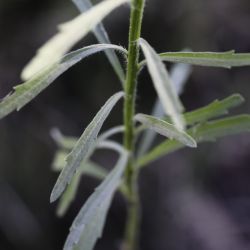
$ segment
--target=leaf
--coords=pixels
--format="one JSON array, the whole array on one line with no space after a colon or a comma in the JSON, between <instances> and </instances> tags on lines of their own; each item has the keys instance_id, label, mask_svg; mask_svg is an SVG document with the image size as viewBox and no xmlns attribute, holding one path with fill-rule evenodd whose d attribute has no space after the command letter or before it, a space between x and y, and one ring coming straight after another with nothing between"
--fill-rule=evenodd
<instances>
[{"instance_id":1,"label":"leaf","mask_svg":"<svg viewBox=\"0 0 250 250\"><path fill-rule=\"evenodd\" d=\"M197 145L194 139L186 133L177 129L176 128L176 127L171 124L166 122L166 121L159 119L155 117L143 114L137 114L134 118L135 120L140 122L148 128L153 130L158 133L169 138L170 139L175 139L187 146L190 147L196 147Z\"/></svg>"},{"instance_id":2,"label":"leaf","mask_svg":"<svg viewBox=\"0 0 250 250\"><path fill-rule=\"evenodd\" d=\"M174 88L170 78L165 67L160 58L153 49L144 39L140 38L139 43L144 53L149 72L153 81L156 90L160 100L167 115L169 115L171 119L178 129L183 130L185 126L185 122L182 116L183 107Z\"/></svg>"},{"instance_id":3,"label":"leaf","mask_svg":"<svg viewBox=\"0 0 250 250\"><path fill-rule=\"evenodd\" d=\"M107 176L107 171L103 168L92 162L81 163L80 170L73 178L67 189L62 196L57 207L57 215L61 217L64 216L70 205L74 200L76 195L77 189L79 185L81 176L84 175L88 175L95 178L102 180L103 179ZM60 169L56 170L60 170L65 166L66 162L65 159L67 155L67 153L63 152L61 152L61 156L64 156L62 161L58 162L57 165L58 169L60 165Z\"/></svg>"},{"instance_id":4,"label":"leaf","mask_svg":"<svg viewBox=\"0 0 250 250\"><path fill-rule=\"evenodd\" d=\"M116 73L122 84L124 84L125 77L123 69L119 60L116 54L113 50L107 50L109 51L105 51L105 53L113 68ZM107 33L102 23L100 23L92 30L97 39L99 43L111 44L111 42ZM72 0L79 10L79 11L83 13L92 8L92 3L88 0Z\"/></svg>"},{"instance_id":5,"label":"leaf","mask_svg":"<svg viewBox=\"0 0 250 250\"><path fill-rule=\"evenodd\" d=\"M90 176L99 179L103 179L107 174L106 170L102 167L93 162L89 161L81 164L80 169L81 174L89 175ZM68 154L69 153L62 150L59 150L55 155L52 165L52 169L55 171L61 171L64 167L66 164L66 158Z\"/></svg>"},{"instance_id":6,"label":"leaf","mask_svg":"<svg viewBox=\"0 0 250 250\"><path fill-rule=\"evenodd\" d=\"M72 20L63 24L59 25L59 32L46 43L38 50L37 54L31 61L24 69L21 75L22 79L27 80L46 66L47 66L48 62L52 63L56 62L89 32L104 18L113 10L119 6L124 3L129 2L129 0L105 0L95 6L89 10L83 13Z\"/></svg>"},{"instance_id":7,"label":"leaf","mask_svg":"<svg viewBox=\"0 0 250 250\"><path fill-rule=\"evenodd\" d=\"M77 137L67 136L63 135L58 128L53 128L50 133L52 137L59 147L60 147L67 150L71 150L75 145L78 139ZM98 136L98 142L96 143L99 143L105 140L118 133L120 133L124 132L125 128L122 124L121 126L116 126L104 132Z\"/></svg>"},{"instance_id":8,"label":"leaf","mask_svg":"<svg viewBox=\"0 0 250 250\"><path fill-rule=\"evenodd\" d=\"M250 131L250 115L240 115L234 116L229 118L221 119L195 126L187 131L198 143L215 140L224 136L237 134ZM184 147L182 144L177 141L166 140L154 148L149 152L137 160L136 165L138 167L142 167L151 162L160 158L165 155L173 152Z\"/></svg>"},{"instance_id":9,"label":"leaf","mask_svg":"<svg viewBox=\"0 0 250 250\"><path fill-rule=\"evenodd\" d=\"M228 110L230 109L238 106L244 102L244 98L239 94L234 94L222 100L216 100L210 104L204 107L198 109L194 111L188 112L184 115L186 121L188 125L192 125L196 123L200 123L219 116L223 115L228 114Z\"/></svg>"},{"instance_id":10,"label":"leaf","mask_svg":"<svg viewBox=\"0 0 250 250\"><path fill-rule=\"evenodd\" d=\"M198 141L213 141L217 139L217 138L224 137L224 136L236 134L244 132L249 132L250 130L250 115L240 115L232 117L209 122L198 125L197 126L193 128L193 133L195 137Z\"/></svg>"},{"instance_id":11,"label":"leaf","mask_svg":"<svg viewBox=\"0 0 250 250\"><path fill-rule=\"evenodd\" d=\"M0 119L4 117L9 114L15 110L19 111L19 110L33 99L42 91L47 87L58 77L68 69L74 65L81 60L95 53L108 49L116 49L125 52L123 48L115 45L101 44L96 45L92 45L78 50L70 53L66 55L59 61L55 63L48 66L44 69L38 73L28 81L18 86L14 87L14 92L6 96L0 104Z\"/></svg>"},{"instance_id":12,"label":"leaf","mask_svg":"<svg viewBox=\"0 0 250 250\"><path fill-rule=\"evenodd\" d=\"M81 162L86 161L92 153L96 145L96 139L99 132L104 122L114 106L118 101L124 94L123 92L119 92L114 95L110 98L96 115L92 121L87 127L82 135L71 152L66 159L67 163L66 165L60 174L58 179L52 191L50 199L51 202L55 201L62 193L66 187L70 182L73 176L80 166Z\"/></svg>"},{"instance_id":13,"label":"leaf","mask_svg":"<svg viewBox=\"0 0 250 250\"><path fill-rule=\"evenodd\" d=\"M107 213L112 199L116 190L119 186L121 182L121 178L125 169L127 163L128 157L128 153L124 150L119 159L115 167L106 178L98 187L95 191L89 198L80 211L74 221L70 229L70 232L68 236L64 246L64 250L72 250L76 245L76 249L92 250L97 240L101 237Z\"/></svg>"},{"instance_id":14,"label":"leaf","mask_svg":"<svg viewBox=\"0 0 250 250\"><path fill-rule=\"evenodd\" d=\"M236 67L249 66L250 64L250 53L236 53L233 51L229 51L227 52L216 53L214 52L168 52L160 54L159 53L160 58L164 61L172 62L185 63L202 66L221 67L227 68ZM142 62L143 65L146 62Z\"/></svg>"},{"instance_id":15,"label":"leaf","mask_svg":"<svg viewBox=\"0 0 250 250\"><path fill-rule=\"evenodd\" d=\"M179 96L181 94L187 81L187 80L191 73L191 67L190 65L182 64L175 64L171 70L170 74L170 78L171 78L177 93ZM150 130L146 130L143 135L141 139L140 143L138 147L138 151L137 155L141 156L147 152L151 146L155 138L156 134L154 131ZM155 103L151 115L160 118L164 116L164 110L160 101L158 97L157 98Z\"/></svg>"}]
</instances>

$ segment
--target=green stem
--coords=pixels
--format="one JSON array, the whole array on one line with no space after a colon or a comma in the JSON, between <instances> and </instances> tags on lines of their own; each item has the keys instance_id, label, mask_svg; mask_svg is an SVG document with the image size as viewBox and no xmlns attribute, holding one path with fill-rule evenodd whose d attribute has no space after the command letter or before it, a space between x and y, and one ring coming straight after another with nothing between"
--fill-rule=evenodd
<instances>
[{"instance_id":1,"label":"green stem","mask_svg":"<svg viewBox=\"0 0 250 250\"><path fill-rule=\"evenodd\" d=\"M125 127L124 140L124 145L127 150L131 153L131 156L126 169L125 183L128 191L128 216L126 229L125 233L125 242L126 250L135 250L136 246L138 232L139 216L139 200L137 186L137 172L134 166L134 131L134 124L133 119L135 112L135 101L136 95L137 77L139 69L139 47L137 42L140 37L145 0L132 0L131 5L130 25L129 34L129 42L127 72L126 76L125 89L124 114L124 123Z\"/></svg>"}]
</instances>

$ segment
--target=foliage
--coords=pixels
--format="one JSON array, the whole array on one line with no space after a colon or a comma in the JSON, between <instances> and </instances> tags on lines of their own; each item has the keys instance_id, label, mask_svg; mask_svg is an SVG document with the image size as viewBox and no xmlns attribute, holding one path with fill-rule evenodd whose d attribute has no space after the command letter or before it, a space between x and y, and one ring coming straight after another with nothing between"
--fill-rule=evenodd
<instances>
[{"instance_id":1,"label":"foliage","mask_svg":"<svg viewBox=\"0 0 250 250\"><path fill-rule=\"evenodd\" d=\"M245 100L238 94L234 94L222 100L217 100L206 106L193 111L184 113L184 108L180 100L179 96L189 70L179 65L183 79L178 81L168 73L164 65L163 61L205 66L229 68L250 65L250 54L238 54L233 51L219 53L207 52L169 52L158 54L140 35L145 0L105 0L93 7L89 0L72 0L82 14L72 20L59 26L59 32L44 45L23 71L22 76L26 81L22 84L14 87L14 92L6 96L0 103L0 118L3 118L15 110L19 111L24 106L34 99L39 93L45 89L59 76L82 59L101 51L105 51L107 57L122 84L122 90L110 97L86 128L79 139L63 136L59 131L54 129L51 134L60 148L57 153L53 165L53 169L61 172L51 194L51 203L61 196L57 212L60 217L65 213L73 200L82 174L87 174L99 179L101 183L92 194L79 212L72 225L64 247L65 250L76 249L91 250L102 233L107 213L116 190L120 191L128 202L128 220L124 244L127 250L135 249L138 223L138 208L137 177L141 168L163 156L186 146L194 148L201 142L214 141L224 136L250 131L250 115L246 114L223 118L217 117L228 114L228 110L241 104ZM131 6L131 15L128 51L120 46L110 44L110 40L104 26L100 23L112 10L128 2ZM158 97L156 101L155 111L151 115L143 114L135 114L135 105L137 76L144 65L146 64ZM91 157L95 150L104 148L114 150L120 155L116 165L110 173L92 161ZM124 120L122 125L112 128L99 136L103 124L118 101L124 97ZM92 29L100 44L90 46L65 54ZM155 135L144 132L138 150L135 146L140 134L148 128L168 138L158 145L151 147ZM115 50L120 51L126 57L127 65L126 77ZM124 142L123 146L109 138L117 133L124 133ZM146 59L139 62L140 47ZM137 126L137 121L143 125Z\"/></svg>"}]
</instances>

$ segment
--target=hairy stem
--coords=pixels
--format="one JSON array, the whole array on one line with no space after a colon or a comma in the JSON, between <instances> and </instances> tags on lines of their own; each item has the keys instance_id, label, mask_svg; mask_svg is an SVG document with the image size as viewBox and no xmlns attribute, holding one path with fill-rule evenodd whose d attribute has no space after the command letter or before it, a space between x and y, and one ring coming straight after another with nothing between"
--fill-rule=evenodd
<instances>
[{"instance_id":1,"label":"hairy stem","mask_svg":"<svg viewBox=\"0 0 250 250\"><path fill-rule=\"evenodd\" d=\"M128 60L125 87L124 115L124 123L125 127L124 140L124 145L127 150L131 153L131 156L127 166L126 173L126 185L128 192L128 216L126 229L125 234L125 241L124 245L126 250L135 250L137 243L138 234L139 214L139 200L137 186L137 172L134 166L134 124L133 119L135 112L135 102L137 81L137 77L139 69L138 61L139 59L139 47L137 42L140 37L145 0L132 0L131 7L130 21L129 38Z\"/></svg>"}]
</instances>

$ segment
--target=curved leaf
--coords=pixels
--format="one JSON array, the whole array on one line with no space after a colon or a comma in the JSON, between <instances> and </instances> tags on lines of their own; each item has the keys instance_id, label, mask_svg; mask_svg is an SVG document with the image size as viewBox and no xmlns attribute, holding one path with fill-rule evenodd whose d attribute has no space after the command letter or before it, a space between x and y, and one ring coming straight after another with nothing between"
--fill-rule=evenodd
<instances>
[{"instance_id":1,"label":"curved leaf","mask_svg":"<svg viewBox=\"0 0 250 250\"><path fill-rule=\"evenodd\" d=\"M23 80L27 80L46 66L49 62L53 63L57 61L90 31L106 16L113 10L122 4L130 0L105 0L93 7L89 10L87 12L83 13L72 20L63 24L59 25L59 32L53 37L44 45L38 50L37 54L31 61L24 69L21 75Z\"/></svg>"},{"instance_id":2,"label":"curved leaf","mask_svg":"<svg viewBox=\"0 0 250 250\"><path fill-rule=\"evenodd\" d=\"M165 61L171 62L186 63L200 66L221 67L227 68L236 67L249 66L250 64L250 53L236 53L233 51L229 51L227 52L222 52L218 53L214 52L168 52L159 54L160 58Z\"/></svg>"},{"instance_id":3,"label":"curved leaf","mask_svg":"<svg viewBox=\"0 0 250 250\"><path fill-rule=\"evenodd\" d=\"M124 84L125 77L123 69L119 60L116 54L113 50L107 50L109 51L105 51L105 53L113 68L116 73L122 84ZM107 33L102 23L100 23L92 30L97 39L99 43L102 43L111 44L111 42ZM79 10L79 11L83 13L92 8L92 3L88 0L72 0Z\"/></svg>"},{"instance_id":4,"label":"curved leaf","mask_svg":"<svg viewBox=\"0 0 250 250\"><path fill-rule=\"evenodd\" d=\"M89 198L80 211L74 221L70 229L70 232L68 236L64 246L64 250L81 249L88 250L92 250L97 240L101 237L107 213L112 199L116 190L119 186L121 182L121 178L125 169L127 163L128 157L128 152L124 150L120 157L115 167L105 179L97 188L93 194Z\"/></svg>"},{"instance_id":5,"label":"curved leaf","mask_svg":"<svg viewBox=\"0 0 250 250\"><path fill-rule=\"evenodd\" d=\"M160 58L153 49L144 39L140 38L139 43L144 53L149 72L151 76L156 90L160 100L162 104L166 114L169 115L174 124L182 131L185 127L185 122L182 116L183 107L180 101L176 92L166 69Z\"/></svg>"},{"instance_id":6,"label":"curved leaf","mask_svg":"<svg viewBox=\"0 0 250 250\"><path fill-rule=\"evenodd\" d=\"M99 132L104 122L108 116L112 109L118 101L124 94L123 92L119 92L114 95L110 98L96 115L92 121L87 127L82 135L71 152L66 159L67 163L66 165L60 174L58 179L52 191L50 199L51 202L55 201L62 193L66 187L70 182L73 176L79 167L81 163L85 160L87 160L92 153L96 145L96 139Z\"/></svg>"},{"instance_id":7,"label":"curved leaf","mask_svg":"<svg viewBox=\"0 0 250 250\"><path fill-rule=\"evenodd\" d=\"M55 63L48 66L44 69L38 73L28 81L18 86L14 87L14 92L6 96L0 104L0 119L4 117L9 114L15 110L19 111L19 110L33 99L42 91L47 87L58 77L68 69L74 65L81 60L95 53L108 49L114 49L119 50L126 53L126 50L119 46L106 44L99 44L95 45L91 45L70 53L66 55L59 61Z\"/></svg>"},{"instance_id":8,"label":"curved leaf","mask_svg":"<svg viewBox=\"0 0 250 250\"><path fill-rule=\"evenodd\" d=\"M182 64L178 64L174 65L170 72L170 78L171 78L174 85L174 88L179 96L182 92L189 76L190 76L191 72L191 67L190 65ZM148 131L145 131L142 137L138 148L138 153L136 155L141 156L148 151L152 144L156 135L155 131L150 130L146 130ZM165 113L161 103L158 97L157 96L151 115L160 118L164 116Z\"/></svg>"},{"instance_id":9,"label":"curved leaf","mask_svg":"<svg viewBox=\"0 0 250 250\"><path fill-rule=\"evenodd\" d=\"M217 139L228 135L232 135L250 131L250 115L237 115L239 116L228 117L230 118L221 119L195 126L195 127L188 130L188 132L198 143L210 141L213 141ZM165 155L180 149L185 146L177 141L166 140L154 148L149 152L137 160L136 165L138 167L143 167L151 162L156 160Z\"/></svg>"},{"instance_id":10,"label":"curved leaf","mask_svg":"<svg viewBox=\"0 0 250 250\"><path fill-rule=\"evenodd\" d=\"M177 129L171 124L166 122L166 121L156 118L155 117L143 114L137 114L134 118L135 120L140 122L148 128L153 130L158 133L169 138L170 139L175 139L180 142L187 146L192 147L196 147L197 145L194 139L186 133Z\"/></svg>"}]
</instances>

